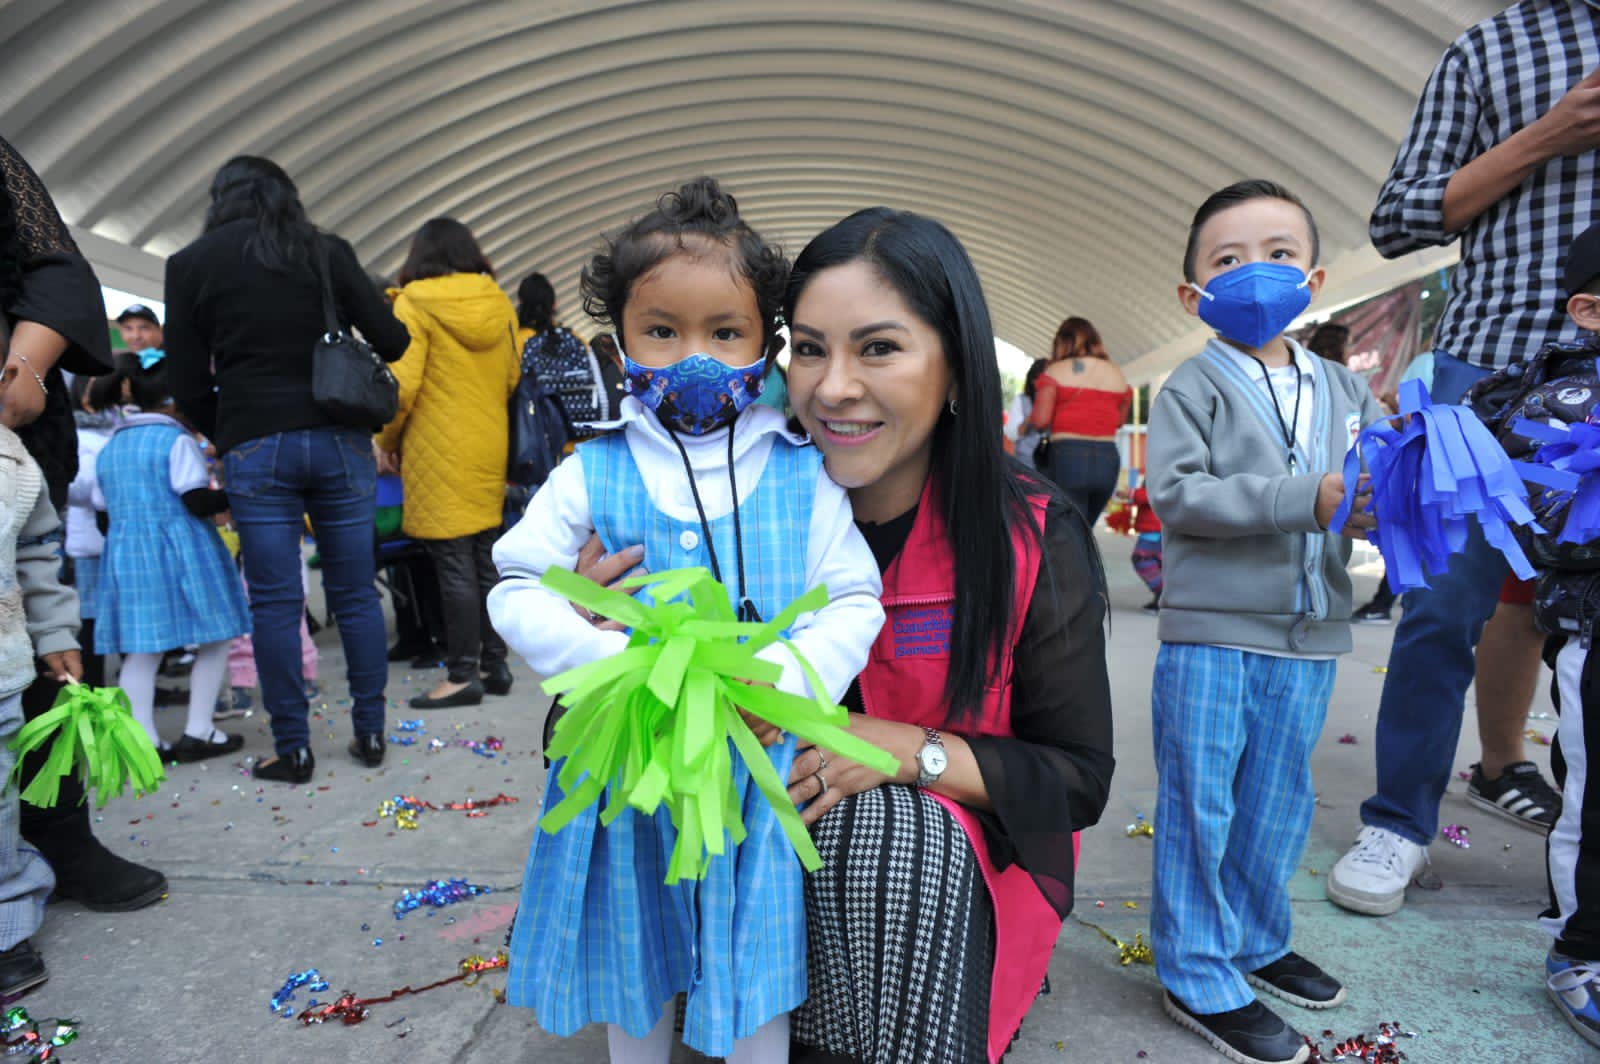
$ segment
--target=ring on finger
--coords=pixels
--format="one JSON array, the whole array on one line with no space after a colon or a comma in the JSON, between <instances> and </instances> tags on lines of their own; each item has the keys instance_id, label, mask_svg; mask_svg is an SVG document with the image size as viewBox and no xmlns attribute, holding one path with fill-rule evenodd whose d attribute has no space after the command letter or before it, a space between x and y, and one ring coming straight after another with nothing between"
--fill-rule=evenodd
<instances>
[{"instance_id":1,"label":"ring on finger","mask_svg":"<svg viewBox=\"0 0 1600 1064\"><path fill-rule=\"evenodd\" d=\"M825 753L818 747L819 763L818 773L819 773L827 768L828 762Z\"/></svg>"},{"instance_id":2,"label":"ring on finger","mask_svg":"<svg viewBox=\"0 0 1600 1064\"><path fill-rule=\"evenodd\" d=\"M813 774L815 779L819 782L820 788L817 797L823 797L828 791L829 785L820 770Z\"/></svg>"}]
</instances>

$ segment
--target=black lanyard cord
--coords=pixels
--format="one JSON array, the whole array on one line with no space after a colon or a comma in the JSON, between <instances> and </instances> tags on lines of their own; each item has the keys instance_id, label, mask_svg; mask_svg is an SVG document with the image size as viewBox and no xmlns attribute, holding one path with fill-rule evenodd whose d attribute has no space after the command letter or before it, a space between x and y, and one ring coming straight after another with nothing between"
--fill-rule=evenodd
<instances>
[{"instance_id":1,"label":"black lanyard cord","mask_svg":"<svg viewBox=\"0 0 1600 1064\"><path fill-rule=\"evenodd\" d=\"M1295 384L1295 399L1292 420L1286 424L1276 389L1273 384L1268 368L1260 358L1251 356L1260 366L1287 451L1288 463L1292 473L1296 464L1295 454L1302 389L1302 376L1298 366L1291 354L1290 368L1294 370Z\"/></svg>"},{"instance_id":2,"label":"black lanyard cord","mask_svg":"<svg viewBox=\"0 0 1600 1064\"><path fill-rule=\"evenodd\" d=\"M758 611L748 596L742 547L742 529L739 512L739 500L734 462L734 425L728 426L728 448L727 463L732 499L732 514L734 526L738 583L738 620L761 622ZM698 490L695 476L687 451L677 433L670 427L663 425L677 447L683 462L700 523L714 578L720 583L723 579L708 519Z\"/></svg>"}]
</instances>

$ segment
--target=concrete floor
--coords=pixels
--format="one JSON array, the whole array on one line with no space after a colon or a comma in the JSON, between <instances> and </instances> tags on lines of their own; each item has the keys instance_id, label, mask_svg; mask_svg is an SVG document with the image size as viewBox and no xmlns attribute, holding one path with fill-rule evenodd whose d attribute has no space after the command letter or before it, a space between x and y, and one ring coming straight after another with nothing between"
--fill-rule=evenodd
<instances>
[{"instance_id":1,"label":"concrete floor","mask_svg":"<svg viewBox=\"0 0 1600 1064\"><path fill-rule=\"evenodd\" d=\"M525 669L513 694L476 709L414 713L402 701L431 683L436 674L393 670L391 723L423 716L427 730L416 747L393 747L383 770L362 770L342 751L349 736L337 639L324 632L323 701L315 725L316 778L306 787L255 784L239 762L173 767L159 796L116 800L96 816L100 837L116 851L166 870L173 888L165 903L132 914L94 914L72 904L53 905L38 937L53 978L20 1002L37 1017L65 1015L81 1021L81 1037L60 1056L65 1062L131 1064L315 1060L319 1062L482 1061L509 1064L605 1060L603 1033L591 1030L564 1041L541 1033L528 1013L495 1004L503 974L378 1006L364 1025L309 1027L271 1015L267 1001L289 973L316 966L333 986L322 1001L347 988L366 998L450 976L461 958L498 947L513 913L542 783L539 738L545 704ZM1382 921L1349 915L1325 902L1321 877L1352 839L1372 778L1372 730L1392 629L1357 628L1355 653L1344 661L1315 767L1321 799L1296 892L1297 947L1346 980L1350 999L1330 1014L1282 1009L1305 1033L1347 1037L1393 1019L1418 1035L1403 1045L1410 1062L1578 1061L1588 1048L1564 1025L1543 993L1541 971L1547 941L1533 921L1544 896L1543 848L1539 837L1475 812L1454 782L1441 820L1470 827L1472 848L1432 847L1438 890L1412 889L1406 909ZM1136 609L1146 599L1127 562L1129 540L1103 539L1115 605L1110 658L1118 722L1118 773L1105 822L1084 834L1077 914L1125 940L1148 928L1151 840L1126 836L1124 827L1155 804L1148 701L1156 622ZM1052 993L1033 1008L1009 1062L1219 1061L1223 1059L1161 1015L1153 969L1118 966L1116 950L1086 925L1068 922L1051 966ZM439 804L503 792L521 800L473 819L460 812L424 812L415 831L375 822L383 798L410 793ZM495 893L431 914L418 911L397 922L390 910L404 888L451 875L494 887ZM499 757L483 758L461 745L427 753L428 738L470 742L492 735L505 741ZM267 724L260 713L242 722L247 756L271 754ZM1464 770L1476 756L1471 709L1456 764ZM182 727L182 709L167 709L158 717L172 739ZM1548 736L1554 721L1538 715L1529 725ZM1530 744L1531 757L1547 767L1548 749ZM1363 573L1357 593L1370 593L1374 576ZM1551 712L1542 694L1533 713Z\"/></svg>"}]
</instances>

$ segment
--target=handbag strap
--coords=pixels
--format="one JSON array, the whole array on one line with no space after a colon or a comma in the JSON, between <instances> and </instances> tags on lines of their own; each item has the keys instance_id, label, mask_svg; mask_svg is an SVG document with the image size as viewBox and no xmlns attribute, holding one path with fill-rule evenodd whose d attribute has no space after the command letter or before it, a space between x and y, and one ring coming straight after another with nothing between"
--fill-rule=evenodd
<instances>
[{"instance_id":1,"label":"handbag strap","mask_svg":"<svg viewBox=\"0 0 1600 1064\"><path fill-rule=\"evenodd\" d=\"M314 235L316 251L315 257L321 292L321 299L326 337L331 339L339 336L343 332L338 319L336 303L331 282L331 271L326 242L320 232Z\"/></svg>"}]
</instances>

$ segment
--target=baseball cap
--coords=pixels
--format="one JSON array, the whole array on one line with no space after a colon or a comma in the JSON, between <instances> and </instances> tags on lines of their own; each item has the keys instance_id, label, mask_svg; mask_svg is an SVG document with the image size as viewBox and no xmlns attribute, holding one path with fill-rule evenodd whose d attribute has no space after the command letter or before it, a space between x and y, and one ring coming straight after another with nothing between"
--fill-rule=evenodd
<instances>
[{"instance_id":1,"label":"baseball cap","mask_svg":"<svg viewBox=\"0 0 1600 1064\"><path fill-rule=\"evenodd\" d=\"M1600 222L1588 227L1573 240L1569 248L1564 274L1563 283L1568 296L1579 293L1591 285L1600 275Z\"/></svg>"},{"instance_id":2,"label":"baseball cap","mask_svg":"<svg viewBox=\"0 0 1600 1064\"><path fill-rule=\"evenodd\" d=\"M142 319L160 327L160 321L153 310L147 306L135 303L129 306L120 313L115 320L119 324L131 319Z\"/></svg>"}]
</instances>

